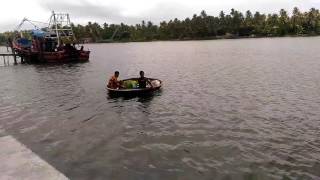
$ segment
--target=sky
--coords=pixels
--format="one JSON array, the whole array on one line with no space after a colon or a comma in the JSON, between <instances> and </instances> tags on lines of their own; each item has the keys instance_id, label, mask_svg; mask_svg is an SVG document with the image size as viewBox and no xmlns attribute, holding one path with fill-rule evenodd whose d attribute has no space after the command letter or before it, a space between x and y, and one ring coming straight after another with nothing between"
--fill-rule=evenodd
<instances>
[{"instance_id":1,"label":"sky","mask_svg":"<svg viewBox=\"0 0 320 180\"><path fill-rule=\"evenodd\" d=\"M221 10L228 12L233 8L244 13L246 10L257 11L264 13L276 13L282 8L290 12L296 6L302 11L306 11L313 7L320 9L320 0L1 0L0 19L0 32L14 30L24 17L33 20L44 22L48 21L52 11L58 12L69 13L71 17L71 21L76 24L86 24L88 21L101 23L120 23L133 24L140 23L142 20L151 21L157 24L161 21L165 20L169 20L174 18L183 19L187 17L192 17L193 14L199 14L202 10L206 10L207 14L217 16ZM23 28L29 28L27 26Z\"/></svg>"}]
</instances>

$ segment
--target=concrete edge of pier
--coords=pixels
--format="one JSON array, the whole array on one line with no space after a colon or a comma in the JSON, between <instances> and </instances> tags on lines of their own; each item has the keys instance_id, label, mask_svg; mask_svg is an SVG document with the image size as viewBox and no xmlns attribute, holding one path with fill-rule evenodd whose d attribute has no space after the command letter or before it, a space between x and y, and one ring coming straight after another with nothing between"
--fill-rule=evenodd
<instances>
[{"instance_id":1,"label":"concrete edge of pier","mask_svg":"<svg viewBox=\"0 0 320 180\"><path fill-rule=\"evenodd\" d=\"M4 136L0 138L0 180L30 180L42 179L51 180L69 180L66 176L57 170L52 166L38 156L12 136Z\"/></svg>"}]
</instances>

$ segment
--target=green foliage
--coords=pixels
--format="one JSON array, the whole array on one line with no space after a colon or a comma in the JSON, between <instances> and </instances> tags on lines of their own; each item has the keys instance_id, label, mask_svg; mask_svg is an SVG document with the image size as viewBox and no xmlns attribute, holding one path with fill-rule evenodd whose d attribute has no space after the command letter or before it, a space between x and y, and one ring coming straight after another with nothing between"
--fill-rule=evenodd
<instances>
[{"instance_id":1,"label":"green foliage","mask_svg":"<svg viewBox=\"0 0 320 180\"><path fill-rule=\"evenodd\" d=\"M147 22L143 21L139 24L134 25L118 24L109 24L105 23L101 25L97 23L88 22L88 25L72 25L75 35L78 40L85 39L89 39L95 42L126 41L141 41L164 40L206 39L240 37L247 37L254 36L254 37L298 35L320 35L320 14L318 9L313 8L306 12L302 12L295 6L291 16L283 9L280 10L278 14L262 14L259 12L254 12L248 11L244 14L232 8L229 14L221 11L218 17L208 15L204 10L199 15L195 14L190 18L180 20L176 18L167 22L163 21L158 25L155 24L149 21ZM0 34L0 42L5 42L4 34Z\"/></svg>"},{"instance_id":2,"label":"green foliage","mask_svg":"<svg viewBox=\"0 0 320 180\"><path fill-rule=\"evenodd\" d=\"M5 38L4 34L0 34L0 45L5 44L6 40L6 36Z\"/></svg>"}]
</instances>

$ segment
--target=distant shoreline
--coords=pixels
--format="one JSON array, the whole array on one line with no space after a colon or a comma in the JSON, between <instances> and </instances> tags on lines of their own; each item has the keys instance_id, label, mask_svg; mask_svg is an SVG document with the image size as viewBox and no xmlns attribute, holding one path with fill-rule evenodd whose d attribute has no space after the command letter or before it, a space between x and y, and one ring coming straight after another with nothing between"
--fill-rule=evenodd
<instances>
[{"instance_id":1,"label":"distant shoreline","mask_svg":"<svg viewBox=\"0 0 320 180\"><path fill-rule=\"evenodd\" d=\"M316 35L310 34L306 34L304 35L294 35L276 36L227 36L219 36L211 37L197 38L193 38L175 39L170 39L162 40L164 39L158 40L159 39L153 40L137 40L133 41L127 40L121 40L107 41L101 40L96 42L86 43L84 44L93 44L112 43L121 43L140 42L158 42L162 41L166 42L171 41L173 42L178 41L196 41L215 40L226 40L247 39L251 39L270 38L286 38L291 37L289 38L308 37L320 37L320 35L314 34Z\"/></svg>"}]
</instances>

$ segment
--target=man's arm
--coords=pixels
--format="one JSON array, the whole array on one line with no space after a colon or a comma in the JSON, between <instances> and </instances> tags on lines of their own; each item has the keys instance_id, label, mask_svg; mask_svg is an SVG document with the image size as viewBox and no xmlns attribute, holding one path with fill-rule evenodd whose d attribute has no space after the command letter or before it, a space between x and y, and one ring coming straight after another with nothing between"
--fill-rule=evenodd
<instances>
[{"instance_id":1,"label":"man's arm","mask_svg":"<svg viewBox=\"0 0 320 180\"><path fill-rule=\"evenodd\" d=\"M153 89L153 86L150 80L147 78L147 84L148 82Z\"/></svg>"}]
</instances>

